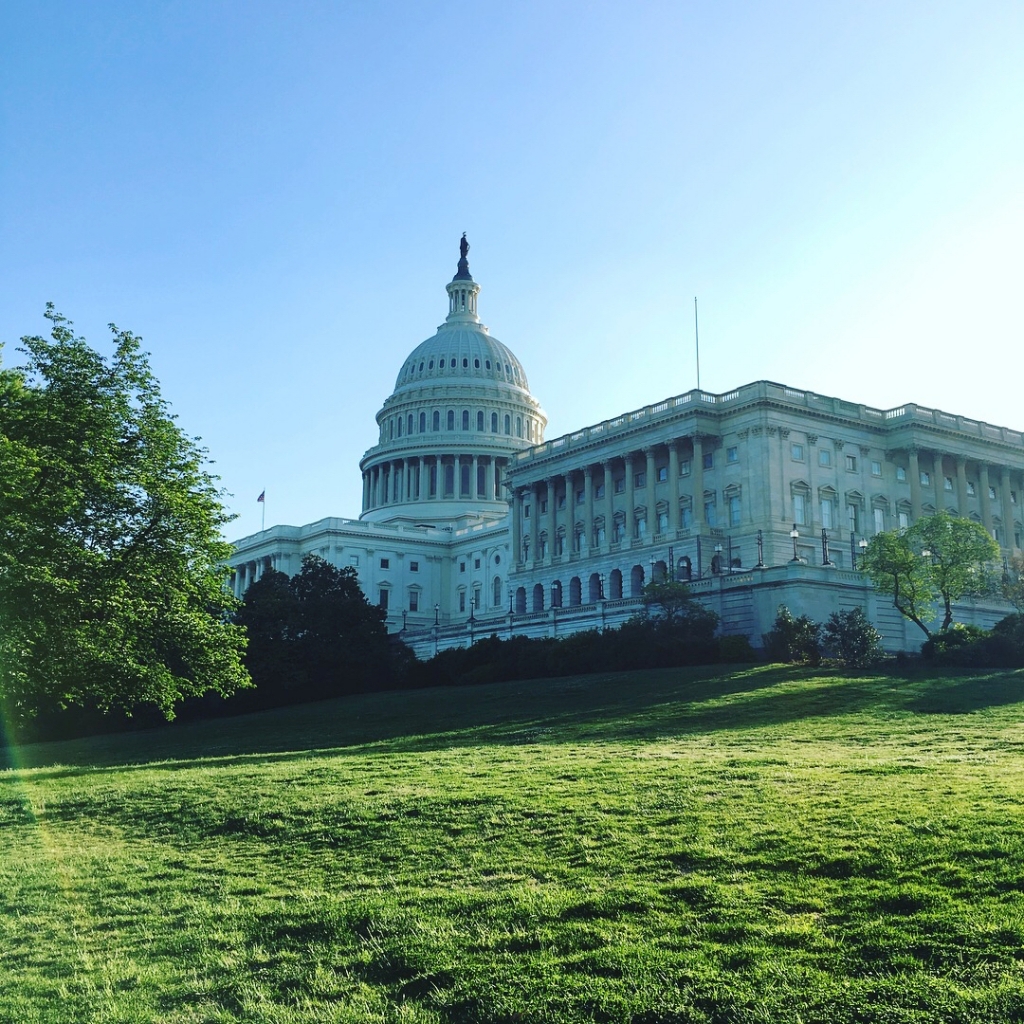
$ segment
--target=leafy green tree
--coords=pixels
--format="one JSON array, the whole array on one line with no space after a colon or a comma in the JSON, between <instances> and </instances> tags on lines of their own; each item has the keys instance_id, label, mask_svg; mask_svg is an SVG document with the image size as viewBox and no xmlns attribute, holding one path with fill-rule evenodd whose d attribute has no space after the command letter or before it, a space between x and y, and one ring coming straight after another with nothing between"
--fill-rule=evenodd
<instances>
[{"instance_id":1,"label":"leafy green tree","mask_svg":"<svg viewBox=\"0 0 1024 1024\"><path fill-rule=\"evenodd\" d=\"M906 617L917 624L929 639L932 634L926 623L935 617L932 605L938 602L944 611L940 631L947 631L953 623L952 605L962 597L985 590L988 566L998 555L998 546L980 524L943 511L916 521L907 531L878 534L869 543L862 565L879 592L892 596L894 606Z\"/></svg>"},{"instance_id":2,"label":"leafy green tree","mask_svg":"<svg viewBox=\"0 0 1024 1024\"><path fill-rule=\"evenodd\" d=\"M811 665L818 665L821 657L820 640L821 626L805 615L795 617L786 605L780 605L777 610L777 616L772 629L761 637L767 658L774 662L805 662Z\"/></svg>"},{"instance_id":3,"label":"leafy green tree","mask_svg":"<svg viewBox=\"0 0 1024 1024\"><path fill-rule=\"evenodd\" d=\"M1001 593L1005 600L1013 604L1019 614L1024 613L1024 555L1016 554L1009 559L1002 580Z\"/></svg>"},{"instance_id":4,"label":"leafy green tree","mask_svg":"<svg viewBox=\"0 0 1024 1024\"><path fill-rule=\"evenodd\" d=\"M176 700L210 691L228 693L249 683L241 661L245 633L229 619L235 603L224 587L230 548L219 536L228 520L215 479L205 470L205 452L175 424L136 337L113 326L114 354L108 361L71 331L71 323L47 306L52 337L23 337L24 367L0 370L0 697L16 717L79 703L126 710L150 702L171 718Z\"/></svg>"},{"instance_id":5,"label":"leafy green tree","mask_svg":"<svg viewBox=\"0 0 1024 1024\"><path fill-rule=\"evenodd\" d=\"M828 653L842 661L847 667L860 668L868 666L879 660L882 655L880 634L870 622L861 609L857 608L848 611L832 612L822 629L822 641Z\"/></svg>"}]
</instances>

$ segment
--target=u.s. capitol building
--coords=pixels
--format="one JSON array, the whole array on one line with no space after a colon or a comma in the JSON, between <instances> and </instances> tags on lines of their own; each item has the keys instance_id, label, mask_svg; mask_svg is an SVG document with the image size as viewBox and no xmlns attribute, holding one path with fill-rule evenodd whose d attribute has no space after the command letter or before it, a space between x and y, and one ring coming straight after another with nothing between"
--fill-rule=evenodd
<instances>
[{"instance_id":1,"label":"u.s. capitol building","mask_svg":"<svg viewBox=\"0 0 1024 1024\"><path fill-rule=\"evenodd\" d=\"M357 570L366 597L387 610L389 630L402 633L421 656L490 635L555 635L618 624L637 612L643 586L652 579L686 579L694 593L721 615L723 633L747 634L756 645L782 604L823 621L831 611L861 607L879 628L889 649L916 648L923 637L856 570L857 555L870 537L944 508L982 523L1008 556L1021 549L1024 439L1018 432L911 404L885 411L761 380L720 395L694 390L546 441L546 417L514 352L491 335L478 316L479 286L470 275L464 236L457 272L448 286L448 316L434 335L411 351L377 417L378 441L362 458L362 507L359 519L328 518L303 526L275 526L239 540L231 563L238 597L268 567L295 574L306 552ZM1007 612L995 599L963 605L957 619L988 625Z\"/></svg>"}]
</instances>

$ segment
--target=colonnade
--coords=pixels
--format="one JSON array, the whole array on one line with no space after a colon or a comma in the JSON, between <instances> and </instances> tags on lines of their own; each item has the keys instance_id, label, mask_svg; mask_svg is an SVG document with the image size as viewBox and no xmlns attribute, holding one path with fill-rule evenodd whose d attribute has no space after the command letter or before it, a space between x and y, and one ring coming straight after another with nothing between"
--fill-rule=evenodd
<instances>
[{"instance_id":1,"label":"colonnade","mask_svg":"<svg viewBox=\"0 0 1024 1024\"><path fill-rule=\"evenodd\" d=\"M232 589L235 597L241 599L250 585L260 579L264 572L270 569L279 569L283 558L288 558L275 553L242 563L234 568L234 575L232 581ZM285 568L280 571L286 571L287 566L285 562Z\"/></svg>"},{"instance_id":2,"label":"colonnade","mask_svg":"<svg viewBox=\"0 0 1024 1024\"><path fill-rule=\"evenodd\" d=\"M905 448L907 454L912 522L923 516L925 500L930 498L936 511L946 507L953 497L960 516L969 516L972 497L982 524L990 535L994 535L995 515L999 516L1002 527L1001 544L1008 549L1021 546L1015 542L1015 522L1020 516L1018 502L1022 499L1022 474L1005 465L994 464L960 455L917 447ZM954 488L951 496L944 485L948 475ZM977 476L970 480L968 470L973 464ZM928 473L928 484L922 482L922 472ZM946 472L947 462L952 466L952 474Z\"/></svg>"},{"instance_id":3,"label":"colonnade","mask_svg":"<svg viewBox=\"0 0 1024 1024\"><path fill-rule=\"evenodd\" d=\"M504 457L463 453L455 453L448 455L432 455L382 460L363 470L362 512L388 505L433 500L468 498L491 501L502 500L504 475L508 460Z\"/></svg>"},{"instance_id":4,"label":"colonnade","mask_svg":"<svg viewBox=\"0 0 1024 1024\"><path fill-rule=\"evenodd\" d=\"M520 485L513 481L512 548L516 561L522 562L526 551L531 561L560 554L607 551L618 541L629 542L637 535L636 506L639 491L643 491L650 535L655 533L653 526L657 512L658 463L667 459L663 498L667 505L667 530L672 537L683 527L679 482L682 459L689 459L688 489L692 504L692 527L698 529L706 525L704 501L704 455L718 442L715 436L695 434L588 464ZM617 504L622 523L621 538L615 535ZM641 488L635 482L642 469L645 477ZM547 548L541 552L541 535L547 537ZM569 551L558 550L558 542L569 545Z\"/></svg>"}]
</instances>

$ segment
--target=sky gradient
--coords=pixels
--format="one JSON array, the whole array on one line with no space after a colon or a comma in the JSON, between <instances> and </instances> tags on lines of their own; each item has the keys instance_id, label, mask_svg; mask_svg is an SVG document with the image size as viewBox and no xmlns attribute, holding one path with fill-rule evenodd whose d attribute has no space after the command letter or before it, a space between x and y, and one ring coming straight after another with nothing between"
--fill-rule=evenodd
<instances>
[{"instance_id":1,"label":"sky gradient","mask_svg":"<svg viewBox=\"0 0 1024 1024\"><path fill-rule=\"evenodd\" d=\"M408 353L443 322L462 231L468 232L482 319L522 360L553 437L694 387L693 298L700 306L701 386L717 393L762 377L886 409L908 401L1023 429L1024 4L693 4L525 3L451 8L409 3L42 3L0 5L0 340L13 363L19 336L45 332L44 305L51 300L93 344L108 352L108 322L138 332L183 430L203 439L238 517L227 533L239 537L260 528L259 492L267 489L267 525L360 513L359 457L376 441L375 417Z\"/></svg>"}]
</instances>

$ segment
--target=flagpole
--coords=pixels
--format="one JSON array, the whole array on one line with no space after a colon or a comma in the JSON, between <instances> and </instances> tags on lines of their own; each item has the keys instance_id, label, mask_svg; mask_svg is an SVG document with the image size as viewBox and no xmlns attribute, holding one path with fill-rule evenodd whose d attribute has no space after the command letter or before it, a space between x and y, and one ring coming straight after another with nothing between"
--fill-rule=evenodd
<instances>
[{"instance_id":1,"label":"flagpole","mask_svg":"<svg viewBox=\"0 0 1024 1024\"><path fill-rule=\"evenodd\" d=\"M695 319L695 338L696 360L697 382L697 390L700 391L700 376L699 353L699 337L697 313L697 298L696 295L694 299Z\"/></svg>"}]
</instances>

